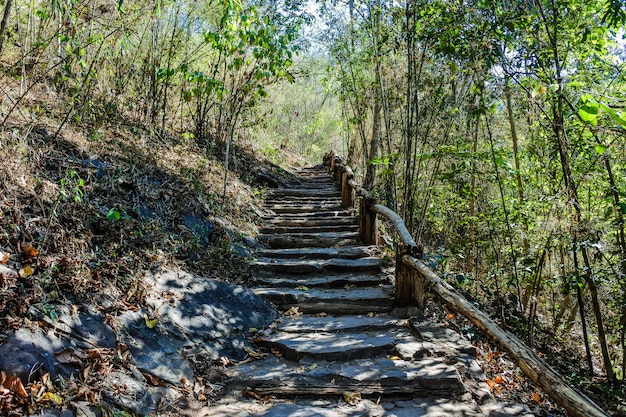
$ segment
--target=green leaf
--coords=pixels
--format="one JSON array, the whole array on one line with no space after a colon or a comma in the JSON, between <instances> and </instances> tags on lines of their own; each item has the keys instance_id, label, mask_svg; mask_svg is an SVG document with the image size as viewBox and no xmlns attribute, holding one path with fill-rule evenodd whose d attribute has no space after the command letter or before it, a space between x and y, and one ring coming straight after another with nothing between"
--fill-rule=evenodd
<instances>
[{"instance_id":1,"label":"green leaf","mask_svg":"<svg viewBox=\"0 0 626 417\"><path fill-rule=\"evenodd\" d=\"M121 214L118 210L114 209L110 209L107 214L107 216L106 216L109 221L113 222L121 219Z\"/></svg>"},{"instance_id":2,"label":"green leaf","mask_svg":"<svg viewBox=\"0 0 626 417\"><path fill-rule=\"evenodd\" d=\"M623 214L626 214L626 202L621 202L619 205L621 210Z\"/></svg>"},{"instance_id":3,"label":"green leaf","mask_svg":"<svg viewBox=\"0 0 626 417\"><path fill-rule=\"evenodd\" d=\"M583 121L592 125L595 126L597 125L597 120L599 107L598 103L587 102L578 111L579 115Z\"/></svg>"},{"instance_id":4,"label":"green leaf","mask_svg":"<svg viewBox=\"0 0 626 417\"><path fill-rule=\"evenodd\" d=\"M594 146L596 151L599 155L603 155L607 148L605 145L599 144Z\"/></svg>"}]
</instances>

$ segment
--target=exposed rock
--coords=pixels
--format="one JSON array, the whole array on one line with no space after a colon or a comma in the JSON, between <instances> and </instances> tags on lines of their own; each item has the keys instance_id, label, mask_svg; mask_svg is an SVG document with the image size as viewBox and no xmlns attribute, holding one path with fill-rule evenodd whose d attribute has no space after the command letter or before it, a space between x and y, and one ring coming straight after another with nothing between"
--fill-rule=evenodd
<instances>
[{"instance_id":1,"label":"exposed rock","mask_svg":"<svg viewBox=\"0 0 626 417\"><path fill-rule=\"evenodd\" d=\"M201 246L206 247L210 244L210 238L215 229L214 224L210 221L197 214L189 214L183 217L183 224L189 228L193 233Z\"/></svg>"}]
</instances>

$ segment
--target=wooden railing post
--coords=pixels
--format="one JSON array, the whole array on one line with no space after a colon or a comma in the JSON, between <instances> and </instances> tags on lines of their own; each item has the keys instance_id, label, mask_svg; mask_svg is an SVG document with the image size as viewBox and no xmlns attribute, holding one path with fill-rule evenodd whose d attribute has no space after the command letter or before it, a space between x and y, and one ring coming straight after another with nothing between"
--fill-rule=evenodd
<instances>
[{"instance_id":1,"label":"wooden railing post","mask_svg":"<svg viewBox=\"0 0 626 417\"><path fill-rule=\"evenodd\" d=\"M396 252L395 273L395 302L397 307L416 306L421 309L424 309L426 301L425 278L421 275L419 271L404 264L403 259L405 255L411 255L411 248L403 244L399 244Z\"/></svg>"},{"instance_id":2,"label":"wooden railing post","mask_svg":"<svg viewBox=\"0 0 626 417\"><path fill-rule=\"evenodd\" d=\"M342 201L341 206L345 209L354 207L355 199L355 190L349 182L354 179L354 175L350 169L346 167L342 175L341 183Z\"/></svg>"},{"instance_id":3,"label":"wooden railing post","mask_svg":"<svg viewBox=\"0 0 626 417\"><path fill-rule=\"evenodd\" d=\"M341 170L343 167L343 165L338 157L335 157L334 161L332 165L333 179L338 182L339 185L341 185Z\"/></svg>"},{"instance_id":4,"label":"wooden railing post","mask_svg":"<svg viewBox=\"0 0 626 417\"><path fill-rule=\"evenodd\" d=\"M364 244L375 245L377 244L377 236L376 213L369 208L376 204L375 198L367 197L363 197L360 202L359 231L361 240Z\"/></svg>"}]
</instances>

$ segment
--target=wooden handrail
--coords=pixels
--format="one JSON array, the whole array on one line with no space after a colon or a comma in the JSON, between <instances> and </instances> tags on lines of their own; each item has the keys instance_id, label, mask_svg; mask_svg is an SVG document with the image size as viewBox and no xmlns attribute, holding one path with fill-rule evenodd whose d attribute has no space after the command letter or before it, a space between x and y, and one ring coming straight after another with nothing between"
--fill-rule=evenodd
<instances>
[{"instance_id":1,"label":"wooden handrail","mask_svg":"<svg viewBox=\"0 0 626 417\"><path fill-rule=\"evenodd\" d=\"M537 354L514 335L504 330L438 276L422 262L423 250L422 246L414 241L402 218L396 213L384 205L376 204L370 193L355 182L353 172L337 155L333 150L324 157L324 164L329 166L342 191L342 204L344 208L354 207L356 195L360 196L359 234L365 244L377 244L376 214L383 216L392 222L402 242L396 253L395 284L395 302L396 306L415 305L423 309L426 301L426 285L435 293L453 310L467 318L482 332L510 355L526 375L545 390L553 400L567 410L572 417L609 417L606 413L590 399L567 384L564 378L541 359Z\"/></svg>"}]
</instances>

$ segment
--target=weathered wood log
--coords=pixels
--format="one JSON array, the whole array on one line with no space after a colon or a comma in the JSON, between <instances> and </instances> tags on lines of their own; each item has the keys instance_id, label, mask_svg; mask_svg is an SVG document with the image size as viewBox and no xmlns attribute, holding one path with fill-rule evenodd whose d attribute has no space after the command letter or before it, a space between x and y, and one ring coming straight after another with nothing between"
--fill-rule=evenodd
<instances>
[{"instance_id":1,"label":"weathered wood log","mask_svg":"<svg viewBox=\"0 0 626 417\"><path fill-rule=\"evenodd\" d=\"M355 199L355 192L353 188L350 184L350 180L353 180L354 176L353 171L348 167L346 167L342 176L341 190L342 194L342 201L341 206L344 208L350 208L354 207Z\"/></svg>"},{"instance_id":2,"label":"weathered wood log","mask_svg":"<svg viewBox=\"0 0 626 417\"><path fill-rule=\"evenodd\" d=\"M397 307L416 306L421 309L424 309L426 300L425 296L424 279L420 273L413 268L404 264L402 260L404 256L410 254L411 248L405 244L399 246L396 253L395 282L395 301Z\"/></svg>"},{"instance_id":3,"label":"weathered wood log","mask_svg":"<svg viewBox=\"0 0 626 417\"><path fill-rule=\"evenodd\" d=\"M409 253L414 256L421 259L423 255L423 247L415 242L407 228L402 218L392 210L383 205L375 204L370 207L372 211L381 215L392 222L397 231L399 236L403 242L404 246L406 246Z\"/></svg>"},{"instance_id":4,"label":"weathered wood log","mask_svg":"<svg viewBox=\"0 0 626 417\"><path fill-rule=\"evenodd\" d=\"M377 244L377 236L376 213L370 209L376 204L375 200L371 198L362 198L360 203L359 220L359 237L364 244Z\"/></svg>"},{"instance_id":5,"label":"weathered wood log","mask_svg":"<svg viewBox=\"0 0 626 417\"><path fill-rule=\"evenodd\" d=\"M572 417L608 417L607 413L586 396L568 385L564 378L547 364L541 358L514 335L502 329L484 313L478 309L438 276L420 260L410 256L404 256L401 261L407 266L416 270L428 283L433 291L451 308L471 321L481 332L487 336L502 349L506 351L528 377L544 389L553 400L568 411Z\"/></svg>"}]
</instances>

